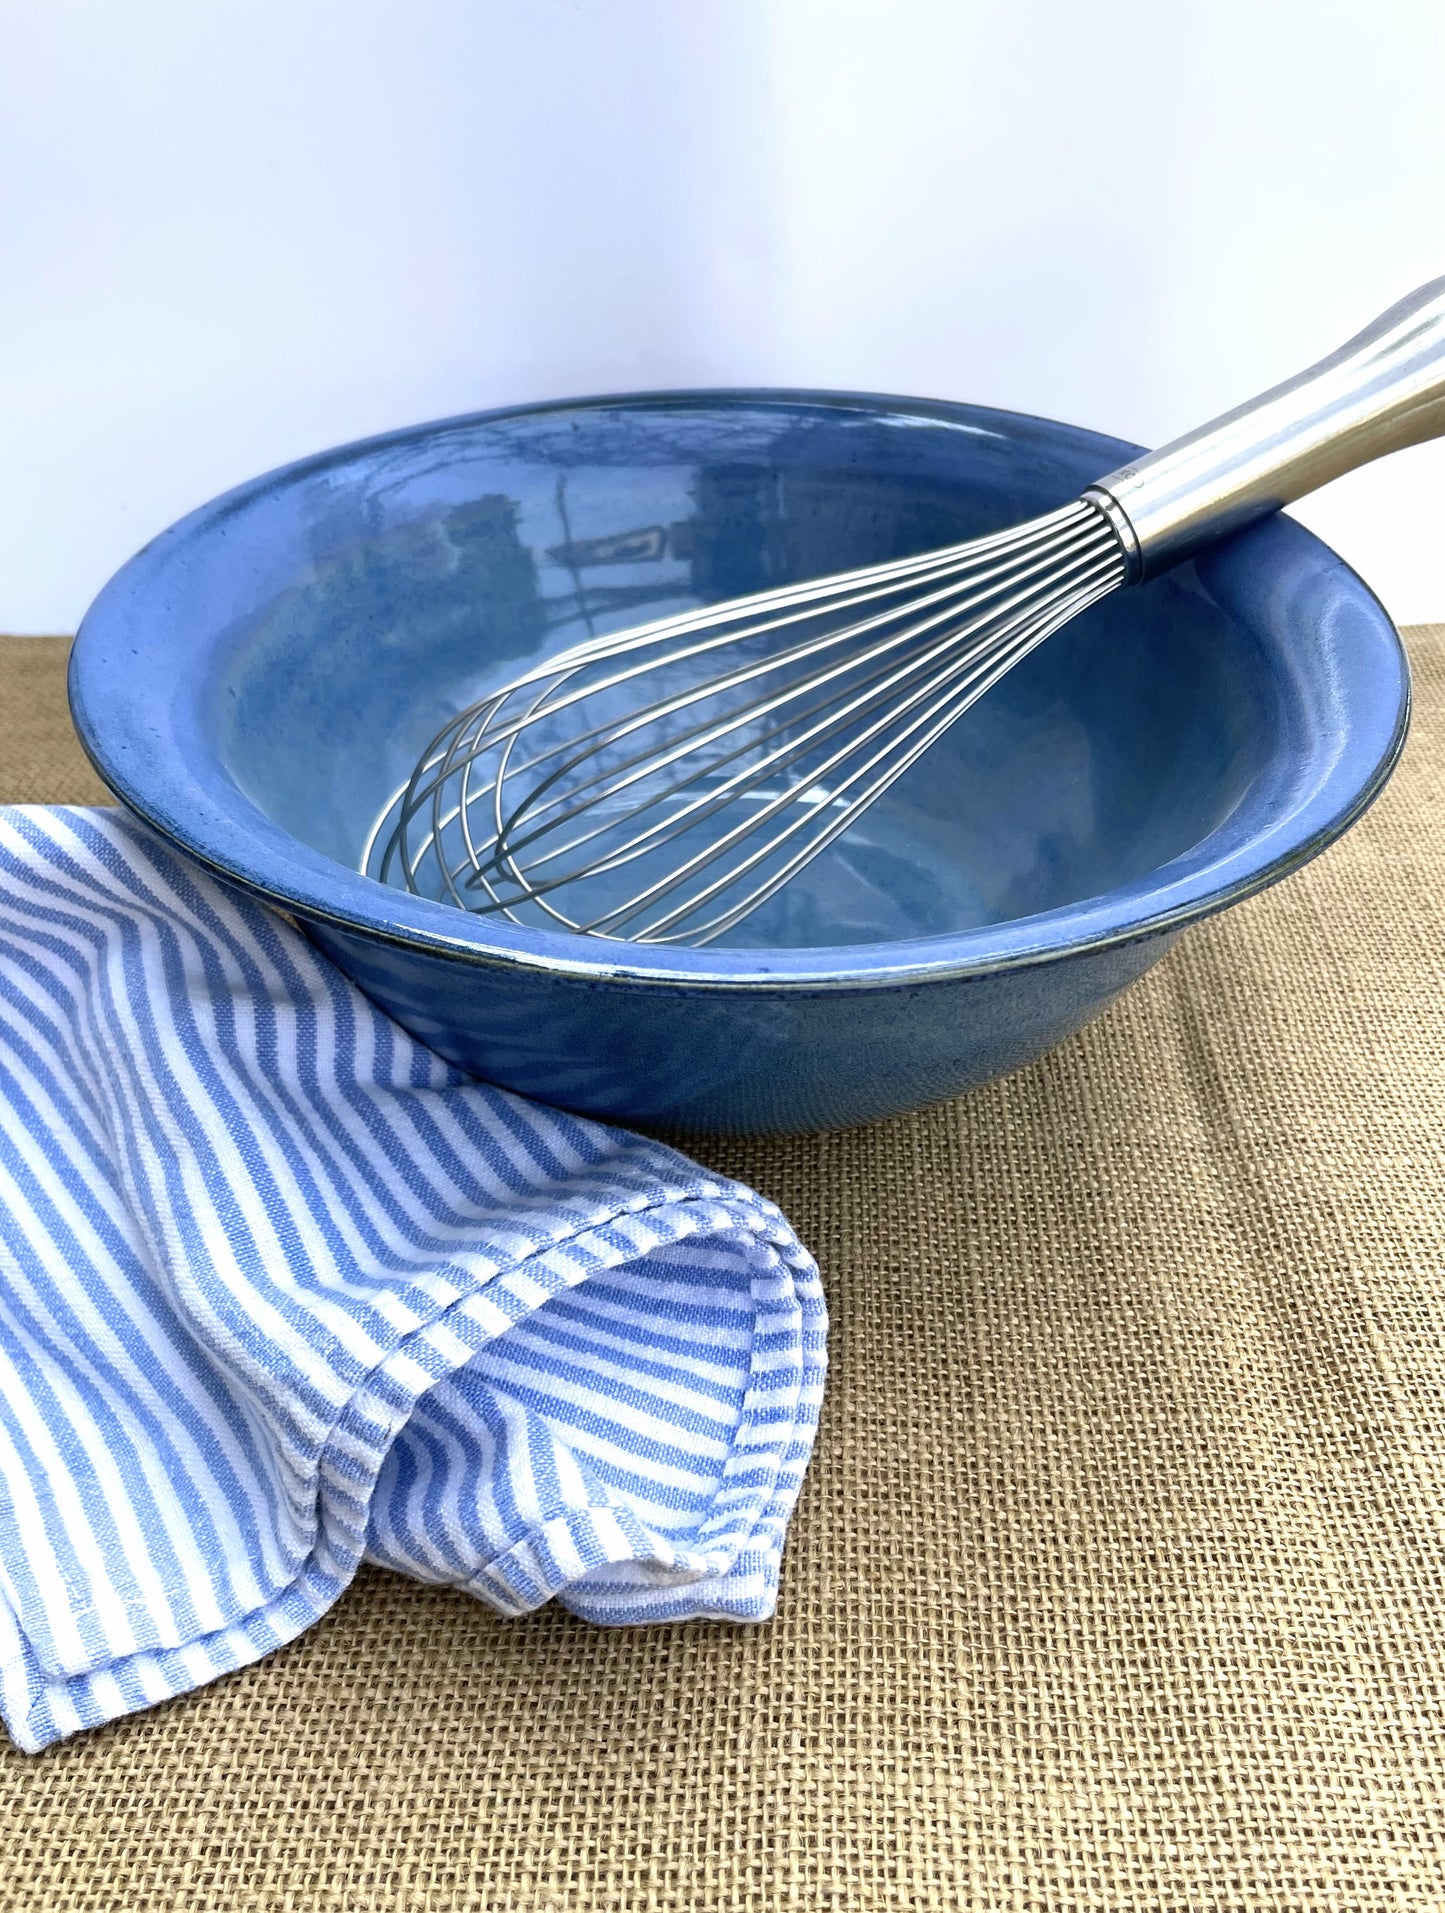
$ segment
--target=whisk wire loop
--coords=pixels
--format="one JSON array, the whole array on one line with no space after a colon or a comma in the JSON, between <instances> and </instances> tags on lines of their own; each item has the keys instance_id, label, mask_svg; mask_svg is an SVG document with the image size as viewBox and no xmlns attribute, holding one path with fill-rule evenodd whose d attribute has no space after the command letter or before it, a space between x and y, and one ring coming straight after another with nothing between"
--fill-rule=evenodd
<instances>
[{"instance_id":1,"label":"whisk wire loop","mask_svg":"<svg viewBox=\"0 0 1445 1913\"><path fill-rule=\"evenodd\" d=\"M476 912L551 923L592 936L704 944L734 929L823 852L1003 675L1064 622L1125 581L1127 566L1117 534L1098 507L1082 499L1029 523L956 546L694 609L577 643L479 699L439 730L374 827L362 868ZM610 881L631 867L640 871L631 890ZM638 704L639 681L655 694Z\"/></svg>"},{"instance_id":2,"label":"whisk wire loop","mask_svg":"<svg viewBox=\"0 0 1445 1913\"><path fill-rule=\"evenodd\" d=\"M864 678L846 675L854 668L949 621L948 609L915 622L897 636L814 678L812 688L847 680L830 693L798 709L795 693L788 687L748 709L749 723L782 708L786 715L764 732L755 729L723 757L709 758L709 772L778 736L788 743L754 759L751 768L705 790L669 818L632 837L593 869L611 869L639 854L665 831L672 836L763 781L781 761L829 738L851 722L897 696L887 721L903 715L934 683L925 676L935 661L948 656L947 683L1010 624L1005 615L1017 606L1018 598L996 605L994 623L960 649L954 623L924 651L910 653L902 664L889 661ZM535 819L550 806L537 801L556 778L574 770L584 753L579 753L533 789L506 819L498 818L497 846L490 861L493 866L559 825L589 811L586 795L544 826ZM709 741L738 728L743 720L736 716L710 730L698 725L667 753L633 755L618 771L643 762L646 771L665 768L691 752L701 731ZM606 821L539 854L529 866L534 894L550 885L536 881L540 867L571 853L609 831ZM681 793L696 775L692 770L636 803L633 818ZM791 785L760 814L737 828L753 830L793 795ZM604 774L600 773L582 784L568 784L569 797L590 793ZM851 738L851 749L868 742L880 727L877 723ZM813 781L833 771L832 759L811 767ZM925 675L924 690L904 697L905 686ZM643 771L613 781L613 791L629 787ZM531 833L518 836L517 826L528 816L534 820ZM1059 569L1061 583L1085 561ZM711 846L716 854L730 846L732 835ZM801 723L821 711L829 714L809 726Z\"/></svg>"},{"instance_id":3,"label":"whisk wire loop","mask_svg":"<svg viewBox=\"0 0 1445 1913\"><path fill-rule=\"evenodd\" d=\"M685 940L694 945L712 941L771 897L843 832L1012 666L1094 598L1083 593L1077 601L1065 600L1057 616L1030 626L973 671L956 673L927 687L937 693L941 681L952 687L948 694L936 696L911 724L890 733L884 743L831 787L834 815L778 869L722 915L691 926ZM648 925L647 941L672 941L666 933L766 860L811 820L804 810L769 841L757 847L677 908ZM675 874L584 928L594 934L612 934L700 869L717 861L716 855L701 851ZM883 772L846 806L839 803L844 793L881 762ZM727 847L755 831L759 818L738 826L721 843ZM769 804L765 815L774 815L798 794L796 784ZM897 710L911 709L915 699Z\"/></svg>"}]
</instances>

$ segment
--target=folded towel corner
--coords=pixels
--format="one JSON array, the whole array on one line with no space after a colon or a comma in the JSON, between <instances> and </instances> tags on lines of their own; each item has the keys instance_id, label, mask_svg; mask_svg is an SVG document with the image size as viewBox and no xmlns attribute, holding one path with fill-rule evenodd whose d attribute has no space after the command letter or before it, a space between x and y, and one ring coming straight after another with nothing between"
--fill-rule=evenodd
<instances>
[{"instance_id":1,"label":"folded towel corner","mask_svg":"<svg viewBox=\"0 0 1445 1913\"><path fill-rule=\"evenodd\" d=\"M537 1104L466 1077L393 1023L292 926L204 875L143 824L114 809L0 808L0 1714L27 1751L200 1685L291 1640L335 1602L363 1561L464 1590L511 1616L553 1600L598 1624L764 1619L774 1610L784 1535L813 1445L826 1359L826 1311L816 1265L774 1204L658 1142Z\"/></svg>"}]
</instances>

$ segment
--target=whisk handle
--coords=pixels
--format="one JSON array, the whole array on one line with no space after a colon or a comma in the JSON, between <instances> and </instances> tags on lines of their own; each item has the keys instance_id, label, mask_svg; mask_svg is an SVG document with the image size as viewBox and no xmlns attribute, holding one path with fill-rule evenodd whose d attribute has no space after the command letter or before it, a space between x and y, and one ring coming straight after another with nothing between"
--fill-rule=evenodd
<instances>
[{"instance_id":1,"label":"whisk handle","mask_svg":"<svg viewBox=\"0 0 1445 1913\"><path fill-rule=\"evenodd\" d=\"M1152 576L1187 557L1211 540L1254 521L1350 470L1403 447L1445 434L1445 277L1417 289L1327 359L1182 438L1103 477L1086 493L1106 511L1129 552L1133 578Z\"/></svg>"}]
</instances>

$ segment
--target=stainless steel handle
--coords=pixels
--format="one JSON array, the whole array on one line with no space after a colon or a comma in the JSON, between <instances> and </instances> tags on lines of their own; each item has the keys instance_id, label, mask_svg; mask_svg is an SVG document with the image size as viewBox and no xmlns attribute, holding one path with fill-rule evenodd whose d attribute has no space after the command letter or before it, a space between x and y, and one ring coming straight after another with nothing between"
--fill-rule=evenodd
<instances>
[{"instance_id":1,"label":"stainless steel handle","mask_svg":"<svg viewBox=\"0 0 1445 1913\"><path fill-rule=\"evenodd\" d=\"M1087 493L1106 511L1129 551L1133 578L1147 577L1170 567L1213 539L1256 520L1349 470L1395 450L1445 433L1445 277L1419 288L1331 356L1293 378L1182 438L1101 478Z\"/></svg>"}]
</instances>

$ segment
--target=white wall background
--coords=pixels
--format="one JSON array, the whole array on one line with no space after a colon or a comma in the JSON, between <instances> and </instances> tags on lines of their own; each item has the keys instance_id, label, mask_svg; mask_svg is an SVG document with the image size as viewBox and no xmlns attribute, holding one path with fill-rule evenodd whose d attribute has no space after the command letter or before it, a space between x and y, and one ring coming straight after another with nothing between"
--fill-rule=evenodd
<instances>
[{"instance_id":1,"label":"white wall background","mask_svg":"<svg viewBox=\"0 0 1445 1913\"><path fill-rule=\"evenodd\" d=\"M819 384L963 397L1051 414L1156 444L1317 358L1418 282L1445 272L1445 9L1435 0L896 0L64 0L0 0L0 629L70 630L108 573L155 531L214 492L311 449L430 416L580 391L711 383ZM1401 621L1445 617L1445 447L1427 446L1348 478L1298 511L1362 570Z\"/></svg>"}]
</instances>

